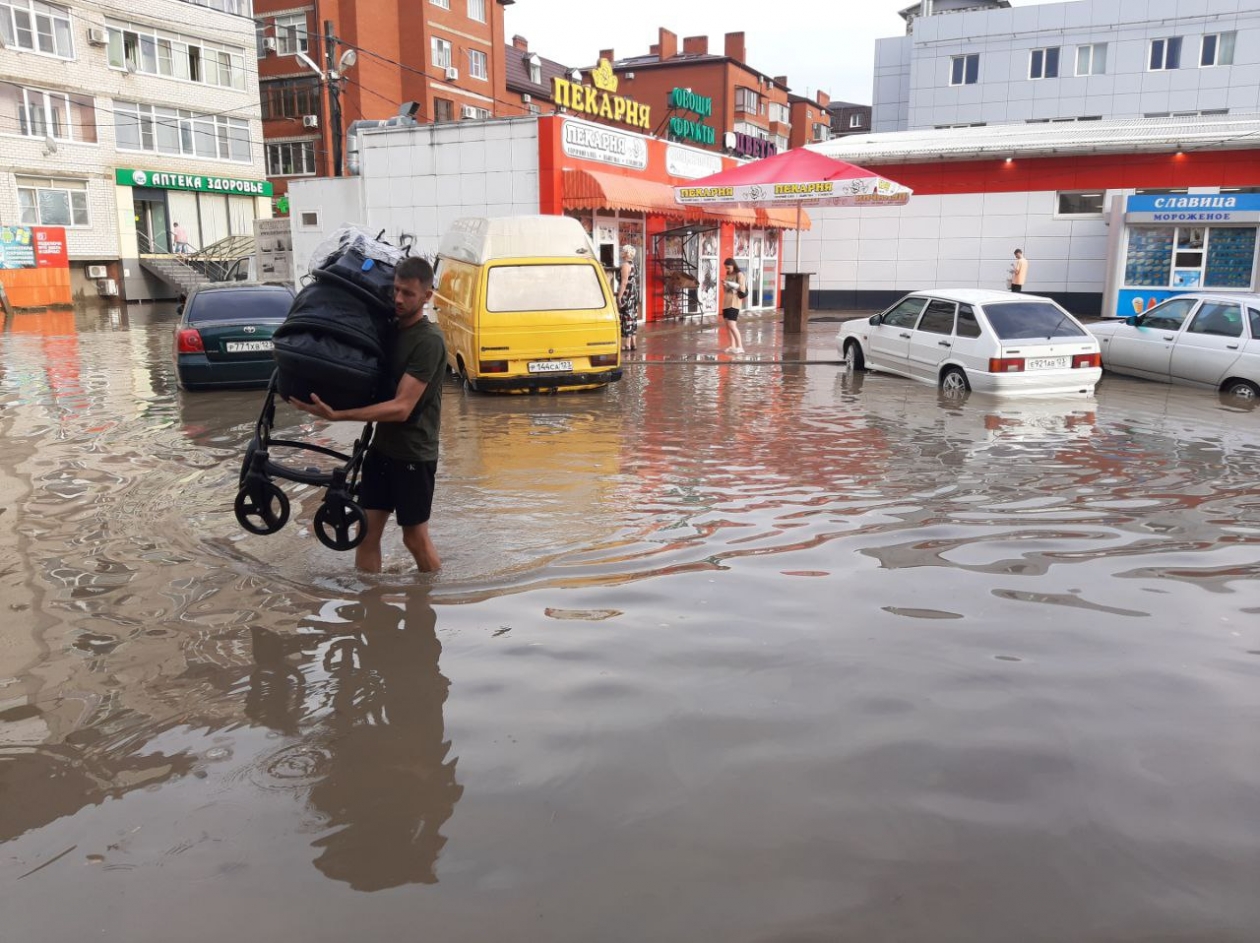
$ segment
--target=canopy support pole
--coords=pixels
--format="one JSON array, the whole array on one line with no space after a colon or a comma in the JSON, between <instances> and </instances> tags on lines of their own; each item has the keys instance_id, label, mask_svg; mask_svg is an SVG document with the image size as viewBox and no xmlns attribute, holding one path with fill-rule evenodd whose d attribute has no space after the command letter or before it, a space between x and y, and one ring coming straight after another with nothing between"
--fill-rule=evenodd
<instances>
[{"instance_id":1,"label":"canopy support pole","mask_svg":"<svg viewBox=\"0 0 1260 943\"><path fill-rule=\"evenodd\" d=\"M795 243L796 247L795 270L798 274L800 270L801 246L802 220L802 203L798 201L797 205L796 222L796 234Z\"/></svg>"}]
</instances>

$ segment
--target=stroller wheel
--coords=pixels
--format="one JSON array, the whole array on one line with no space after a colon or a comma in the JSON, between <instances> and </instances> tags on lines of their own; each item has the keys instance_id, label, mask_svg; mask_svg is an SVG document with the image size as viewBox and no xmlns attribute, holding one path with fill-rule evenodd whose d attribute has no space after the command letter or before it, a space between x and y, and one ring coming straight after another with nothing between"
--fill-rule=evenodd
<instances>
[{"instance_id":1,"label":"stroller wheel","mask_svg":"<svg viewBox=\"0 0 1260 943\"><path fill-rule=\"evenodd\" d=\"M367 518L361 507L352 501L326 498L314 516L314 527L317 537L325 546L337 551L345 551L353 549L361 543L366 533Z\"/></svg>"},{"instance_id":2,"label":"stroller wheel","mask_svg":"<svg viewBox=\"0 0 1260 943\"><path fill-rule=\"evenodd\" d=\"M268 482L261 490L261 494L256 494L252 488L242 488L238 493L234 504L235 515L242 528L257 535L268 535L278 532L289 520L290 508L287 496L275 485Z\"/></svg>"}]
</instances>

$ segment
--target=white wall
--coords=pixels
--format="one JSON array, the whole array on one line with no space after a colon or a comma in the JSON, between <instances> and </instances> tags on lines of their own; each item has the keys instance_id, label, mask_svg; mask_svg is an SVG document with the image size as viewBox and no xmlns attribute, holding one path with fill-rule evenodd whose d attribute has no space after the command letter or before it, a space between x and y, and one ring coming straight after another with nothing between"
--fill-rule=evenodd
<instances>
[{"instance_id":1,"label":"white wall","mask_svg":"<svg viewBox=\"0 0 1260 943\"><path fill-rule=\"evenodd\" d=\"M354 223L374 233L384 230L386 240L398 244L410 237L415 254L435 255L441 238L455 219L467 216L513 216L539 213L539 145L537 120L533 117L512 120L470 121L410 128L376 130L364 133L361 140L362 177L293 181L289 184L290 214L294 221L295 271L306 273L313 248L341 223ZM318 226L303 225L303 213L318 213Z\"/></svg>"},{"instance_id":2,"label":"white wall","mask_svg":"<svg viewBox=\"0 0 1260 943\"><path fill-rule=\"evenodd\" d=\"M906 291L930 288L1003 288L1014 248L1023 248L1030 263L1028 291L1102 293L1106 277L1108 226L1104 218L1060 218L1055 215L1056 193L1052 191L914 196L906 206L886 208L832 208L809 210L813 227L802 235L801 270L815 273L810 289L821 291ZM792 259L796 249L793 232L785 236L785 258Z\"/></svg>"}]
</instances>

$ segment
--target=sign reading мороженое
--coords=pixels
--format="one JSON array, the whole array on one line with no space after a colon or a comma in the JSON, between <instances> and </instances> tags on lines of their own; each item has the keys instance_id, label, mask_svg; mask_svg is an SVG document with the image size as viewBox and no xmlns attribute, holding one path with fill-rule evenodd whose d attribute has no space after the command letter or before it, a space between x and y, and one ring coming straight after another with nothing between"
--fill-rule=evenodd
<instances>
[{"instance_id":1,"label":"sign reading \u043c\u043e\u0440\u043e\u0436\u0435\u043d\u043e\u0435","mask_svg":"<svg viewBox=\"0 0 1260 943\"><path fill-rule=\"evenodd\" d=\"M273 196L273 185L268 181L221 177L206 175L119 168L116 172L116 183L122 186L143 187L264 197Z\"/></svg>"}]
</instances>

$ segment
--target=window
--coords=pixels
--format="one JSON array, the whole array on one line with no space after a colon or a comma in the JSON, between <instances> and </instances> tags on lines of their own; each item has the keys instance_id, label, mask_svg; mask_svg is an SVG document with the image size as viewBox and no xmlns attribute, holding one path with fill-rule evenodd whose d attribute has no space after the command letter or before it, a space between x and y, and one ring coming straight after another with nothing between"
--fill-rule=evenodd
<instances>
[{"instance_id":1,"label":"window","mask_svg":"<svg viewBox=\"0 0 1260 943\"><path fill-rule=\"evenodd\" d=\"M266 145L267 172L268 176L295 176L312 175L316 173L314 141L295 142L272 143Z\"/></svg>"},{"instance_id":2,"label":"window","mask_svg":"<svg viewBox=\"0 0 1260 943\"><path fill-rule=\"evenodd\" d=\"M309 49L309 38L307 17L305 13L299 13L274 17L275 36L277 41L277 54L282 55L292 55L298 52L308 53Z\"/></svg>"},{"instance_id":3,"label":"window","mask_svg":"<svg viewBox=\"0 0 1260 943\"><path fill-rule=\"evenodd\" d=\"M461 113L464 118L471 120L486 120L490 118L491 114L489 110L484 108L471 106L463 106Z\"/></svg>"},{"instance_id":4,"label":"window","mask_svg":"<svg viewBox=\"0 0 1260 943\"><path fill-rule=\"evenodd\" d=\"M8 48L38 52L69 59L74 57L69 9L35 0L0 0L0 35Z\"/></svg>"},{"instance_id":5,"label":"window","mask_svg":"<svg viewBox=\"0 0 1260 943\"><path fill-rule=\"evenodd\" d=\"M584 264L561 264L557 265L501 265L490 268L487 284L486 309L491 312L543 312L602 309L608 302L596 266Z\"/></svg>"},{"instance_id":6,"label":"window","mask_svg":"<svg viewBox=\"0 0 1260 943\"><path fill-rule=\"evenodd\" d=\"M450 9L450 4L449 0L430 0L431 4L439 7L445 9Z\"/></svg>"},{"instance_id":7,"label":"window","mask_svg":"<svg viewBox=\"0 0 1260 943\"><path fill-rule=\"evenodd\" d=\"M768 112L768 119L772 122L777 122L785 124L790 124L790 110L788 106L780 103L771 102L767 104Z\"/></svg>"},{"instance_id":8,"label":"window","mask_svg":"<svg viewBox=\"0 0 1260 943\"><path fill-rule=\"evenodd\" d=\"M1104 191L1062 191L1057 193L1057 216L1102 216L1104 209Z\"/></svg>"},{"instance_id":9,"label":"window","mask_svg":"<svg viewBox=\"0 0 1260 943\"><path fill-rule=\"evenodd\" d=\"M431 64L436 67L444 69L450 68L452 64L452 47L449 41L433 37L431 40Z\"/></svg>"},{"instance_id":10,"label":"window","mask_svg":"<svg viewBox=\"0 0 1260 943\"><path fill-rule=\"evenodd\" d=\"M913 327L919 315L927 303L927 299L921 298L909 298L900 302L882 316L881 324L892 327Z\"/></svg>"},{"instance_id":11,"label":"window","mask_svg":"<svg viewBox=\"0 0 1260 943\"><path fill-rule=\"evenodd\" d=\"M117 149L246 162L251 160L251 141L248 120L221 115L201 115L185 110L131 102L113 101Z\"/></svg>"},{"instance_id":12,"label":"window","mask_svg":"<svg viewBox=\"0 0 1260 943\"><path fill-rule=\"evenodd\" d=\"M1149 70L1153 71L1164 70L1174 70L1180 68L1182 37L1172 37L1152 40L1150 45Z\"/></svg>"},{"instance_id":13,"label":"window","mask_svg":"<svg viewBox=\"0 0 1260 943\"><path fill-rule=\"evenodd\" d=\"M1186 330L1188 334L1197 334L1235 338L1241 337L1243 332L1243 321L1240 307L1235 304L1220 302L1205 301Z\"/></svg>"},{"instance_id":14,"label":"window","mask_svg":"<svg viewBox=\"0 0 1260 943\"><path fill-rule=\"evenodd\" d=\"M860 129L864 124L864 116L860 113L855 113L850 116L849 123L849 129Z\"/></svg>"},{"instance_id":15,"label":"window","mask_svg":"<svg viewBox=\"0 0 1260 943\"><path fill-rule=\"evenodd\" d=\"M815 123L813 127L813 141L820 142L829 140L830 136L830 125L821 123Z\"/></svg>"},{"instance_id":16,"label":"window","mask_svg":"<svg viewBox=\"0 0 1260 943\"><path fill-rule=\"evenodd\" d=\"M1019 301L985 305L985 312L994 331L1000 339L1005 340L1063 337L1088 336L1086 332L1071 321L1070 316L1055 304L1047 302Z\"/></svg>"},{"instance_id":17,"label":"window","mask_svg":"<svg viewBox=\"0 0 1260 943\"><path fill-rule=\"evenodd\" d=\"M956 333L958 337L977 338L981 337L981 330L973 308L966 304L959 304Z\"/></svg>"},{"instance_id":18,"label":"window","mask_svg":"<svg viewBox=\"0 0 1260 943\"><path fill-rule=\"evenodd\" d=\"M771 137L768 131L751 123L737 121L734 125L733 131L738 134L743 134L761 140L769 141Z\"/></svg>"},{"instance_id":19,"label":"window","mask_svg":"<svg viewBox=\"0 0 1260 943\"><path fill-rule=\"evenodd\" d=\"M72 97L65 93L23 88L9 83L0 83L0 131L7 133L15 132L27 137L42 138L50 137L55 140L68 142L93 143L97 141L95 110L91 100Z\"/></svg>"},{"instance_id":20,"label":"window","mask_svg":"<svg viewBox=\"0 0 1260 943\"><path fill-rule=\"evenodd\" d=\"M955 56L951 58L950 86L977 84L978 80L979 54L968 54L970 55Z\"/></svg>"},{"instance_id":21,"label":"window","mask_svg":"<svg viewBox=\"0 0 1260 943\"><path fill-rule=\"evenodd\" d=\"M928 304L918 325L918 330L935 334L949 335L953 333L956 303L933 299Z\"/></svg>"},{"instance_id":22,"label":"window","mask_svg":"<svg viewBox=\"0 0 1260 943\"><path fill-rule=\"evenodd\" d=\"M434 118L435 122L449 122L454 120L454 101L441 98L434 98Z\"/></svg>"},{"instance_id":23,"label":"window","mask_svg":"<svg viewBox=\"0 0 1260 943\"><path fill-rule=\"evenodd\" d=\"M528 60L529 81L533 84L538 85L542 85L542 70L541 59L536 55L532 55Z\"/></svg>"},{"instance_id":24,"label":"window","mask_svg":"<svg viewBox=\"0 0 1260 943\"><path fill-rule=\"evenodd\" d=\"M1060 47L1045 47L1031 50L1029 64L1029 80L1058 77L1059 69Z\"/></svg>"},{"instance_id":25,"label":"window","mask_svg":"<svg viewBox=\"0 0 1260 943\"><path fill-rule=\"evenodd\" d=\"M89 223L86 180L34 178L19 177L17 181L20 223L24 225L36 225L78 227L87 227Z\"/></svg>"},{"instance_id":26,"label":"window","mask_svg":"<svg viewBox=\"0 0 1260 943\"><path fill-rule=\"evenodd\" d=\"M469 73L471 77L482 80L488 79L487 64L487 55L483 51L471 50L468 52L469 60Z\"/></svg>"},{"instance_id":27,"label":"window","mask_svg":"<svg viewBox=\"0 0 1260 943\"><path fill-rule=\"evenodd\" d=\"M221 45L197 38L155 30L151 27L107 21L109 66L116 69L174 78L241 90L245 87L245 50L240 47Z\"/></svg>"},{"instance_id":28,"label":"window","mask_svg":"<svg viewBox=\"0 0 1260 943\"><path fill-rule=\"evenodd\" d=\"M527 104L527 110L529 114L534 115L541 115L541 108L538 104L532 103Z\"/></svg>"},{"instance_id":29,"label":"window","mask_svg":"<svg viewBox=\"0 0 1260 943\"><path fill-rule=\"evenodd\" d=\"M313 77L308 79L263 80L260 84L261 116L263 120L282 118L299 118L306 115L319 115L321 108L319 80Z\"/></svg>"},{"instance_id":30,"label":"window","mask_svg":"<svg viewBox=\"0 0 1260 943\"><path fill-rule=\"evenodd\" d=\"M1236 32L1229 32L1204 35L1201 46L1200 67L1209 67L1233 64Z\"/></svg>"},{"instance_id":31,"label":"window","mask_svg":"<svg viewBox=\"0 0 1260 943\"><path fill-rule=\"evenodd\" d=\"M467 0L467 14L470 19L484 23L486 22L486 0Z\"/></svg>"},{"instance_id":32,"label":"window","mask_svg":"<svg viewBox=\"0 0 1260 943\"><path fill-rule=\"evenodd\" d=\"M744 87L737 87L735 97L735 112L756 115L760 113L760 95L752 89Z\"/></svg>"},{"instance_id":33,"label":"window","mask_svg":"<svg viewBox=\"0 0 1260 943\"><path fill-rule=\"evenodd\" d=\"M1077 46L1076 55L1075 76L1101 75L1106 73L1107 49L1107 43L1100 43L1096 44Z\"/></svg>"}]
</instances>

